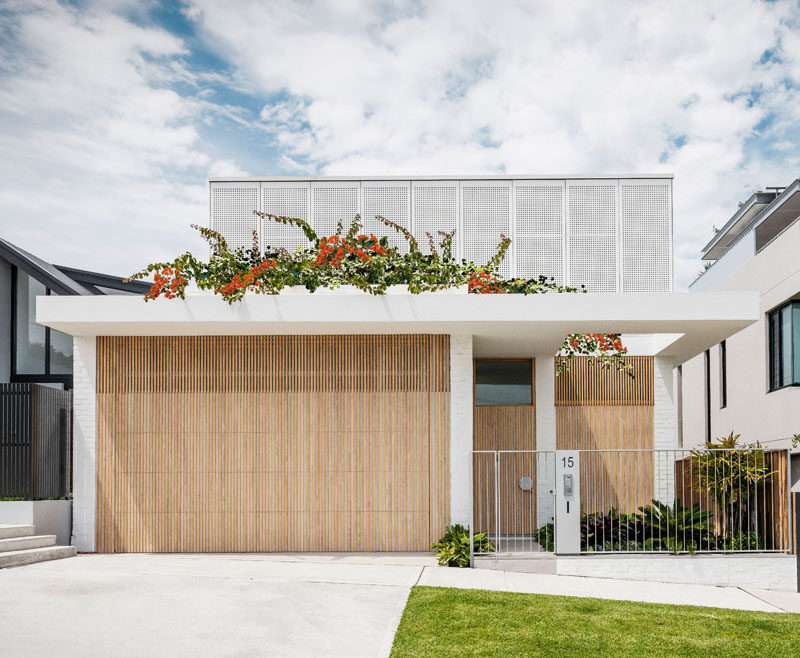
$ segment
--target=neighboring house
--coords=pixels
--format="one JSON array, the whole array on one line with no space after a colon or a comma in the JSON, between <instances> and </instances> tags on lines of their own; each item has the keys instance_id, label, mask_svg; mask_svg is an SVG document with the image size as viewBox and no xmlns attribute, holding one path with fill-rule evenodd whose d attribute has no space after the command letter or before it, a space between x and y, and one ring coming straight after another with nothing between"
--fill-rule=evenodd
<instances>
[{"instance_id":1,"label":"neighboring house","mask_svg":"<svg viewBox=\"0 0 800 658\"><path fill-rule=\"evenodd\" d=\"M31 383L45 384L70 389L73 382L72 337L35 322L35 297L42 295L83 296L117 294L144 294L150 285L142 282L123 283L121 278L67 267L53 265L0 238L0 308L4 309L0 315L0 382Z\"/></svg>"},{"instance_id":2,"label":"neighboring house","mask_svg":"<svg viewBox=\"0 0 800 658\"><path fill-rule=\"evenodd\" d=\"M378 213L408 229L425 246L428 232L456 230L456 256L483 263L493 254L502 232L514 240L504 271L513 277L547 274L572 285L586 284L592 294L470 295L451 290L439 293L370 295L321 290L314 294L251 295L231 305L209 294L194 292L181 301L91 296L39 297L36 317L44 326L74 336L75 388L74 544L84 551L261 551L428 550L449 523L468 523L482 513L483 471L473 459L472 449L541 451L543 463L532 457L500 457L487 471L510 489L496 520L506 533L528 533L553 519L554 449L630 449L638 464L628 477L639 488L623 502L645 504L654 496L670 502L675 494L675 455L648 452L675 448L674 367L758 320L757 293L672 293L671 184L670 177L510 178L487 179L261 179L210 181L210 223L234 246L250 246L254 230L263 246L294 248L303 244L298 233L253 215L253 210L304 218L325 235L360 212L368 233L393 234L373 219ZM566 333L621 332L630 348L637 379L575 363L570 373L556 380L554 357ZM607 476L615 466L601 463L606 496L595 504L619 507L624 495ZM567 512L579 515L589 484Z\"/></svg>"},{"instance_id":3,"label":"neighboring house","mask_svg":"<svg viewBox=\"0 0 800 658\"><path fill-rule=\"evenodd\" d=\"M759 295L759 321L681 365L680 371L682 406L682 445L694 446L730 433L740 433L744 442L758 442L770 448L789 448L793 434L800 433L800 181L796 180L787 187L756 192L740 206L731 218L703 249L703 260L714 262L689 288L697 293L755 290ZM800 466L793 455L794 482L800 479Z\"/></svg>"}]
</instances>

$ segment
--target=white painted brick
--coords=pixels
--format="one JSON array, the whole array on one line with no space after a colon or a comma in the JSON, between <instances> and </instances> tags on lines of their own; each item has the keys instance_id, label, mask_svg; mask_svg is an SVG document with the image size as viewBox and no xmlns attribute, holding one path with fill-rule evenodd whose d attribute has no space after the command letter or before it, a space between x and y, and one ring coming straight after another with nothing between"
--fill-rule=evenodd
<instances>
[{"instance_id":1,"label":"white painted brick","mask_svg":"<svg viewBox=\"0 0 800 658\"><path fill-rule=\"evenodd\" d=\"M758 554L754 555L699 555L609 556L601 555L574 557L558 557L556 569L559 575L566 575L689 584L698 584L793 591L797 591L797 565L795 556Z\"/></svg>"},{"instance_id":2,"label":"white painted brick","mask_svg":"<svg viewBox=\"0 0 800 658\"><path fill-rule=\"evenodd\" d=\"M72 544L82 552L93 552L95 548L96 464L96 337L75 337L73 343L73 519Z\"/></svg>"},{"instance_id":3,"label":"white painted brick","mask_svg":"<svg viewBox=\"0 0 800 658\"><path fill-rule=\"evenodd\" d=\"M673 377L673 365L669 359L654 356L654 427L653 450L675 450L676 444L675 419ZM654 452L654 495L657 499L670 503L675 497L674 474L674 453Z\"/></svg>"},{"instance_id":4,"label":"white painted brick","mask_svg":"<svg viewBox=\"0 0 800 658\"><path fill-rule=\"evenodd\" d=\"M452 334L450 338L450 522L469 525L471 516L472 464L473 378L472 335Z\"/></svg>"}]
</instances>

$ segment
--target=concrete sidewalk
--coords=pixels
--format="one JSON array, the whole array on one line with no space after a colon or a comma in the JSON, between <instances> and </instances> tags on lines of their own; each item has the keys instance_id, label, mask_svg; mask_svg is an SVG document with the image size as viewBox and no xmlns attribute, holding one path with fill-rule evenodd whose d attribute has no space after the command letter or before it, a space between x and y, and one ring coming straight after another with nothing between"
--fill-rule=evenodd
<instances>
[{"instance_id":1,"label":"concrete sidewalk","mask_svg":"<svg viewBox=\"0 0 800 658\"><path fill-rule=\"evenodd\" d=\"M0 649L3 658L48 655L81 658L100 656L290 656L387 656L411 587L415 585L468 588L708 606L773 612L800 611L800 595L784 592L749 592L734 588L683 585L438 567L430 555L408 554L230 554L174 555L123 554L119 555L84 555L69 559L0 570Z\"/></svg>"},{"instance_id":2,"label":"concrete sidewalk","mask_svg":"<svg viewBox=\"0 0 800 658\"><path fill-rule=\"evenodd\" d=\"M634 601L654 603L701 606L770 612L800 612L800 594L759 590L746 591L738 588L622 580L543 574L538 574L472 569L425 568L418 584L428 586L476 589Z\"/></svg>"}]
</instances>

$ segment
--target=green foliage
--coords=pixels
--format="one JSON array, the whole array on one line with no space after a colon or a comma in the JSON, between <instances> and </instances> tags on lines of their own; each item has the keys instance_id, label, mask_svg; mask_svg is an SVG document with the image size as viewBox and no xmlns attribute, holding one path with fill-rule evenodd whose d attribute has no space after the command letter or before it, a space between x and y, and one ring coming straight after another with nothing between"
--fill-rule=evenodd
<instances>
[{"instance_id":1,"label":"green foliage","mask_svg":"<svg viewBox=\"0 0 800 658\"><path fill-rule=\"evenodd\" d=\"M549 523L537 529L533 534L536 541L544 551L551 552L555 551L555 527L553 523Z\"/></svg>"},{"instance_id":2,"label":"green foliage","mask_svg":"<svg viewBox=\"0 0 800 658\"><path fill-rule=\"evenodd\" d=\"M129 281L153 276L154 282L145 300L184 298L188 286L192 281L199 290L209 290L221 295L229 304L241 300L248 293L274 295L289 287L302 287L311 292L349 286L370 294L382 295L392 286L407 286L409 293L414 294L464 287L472 294L530 294L586 292L585 287L559 286L551 276L505 279L498 272L512 241L503 234L495 253L483 267L465 260L457 261L453 255L454 232L439 232L440 242L436 245L433 236L429 236L431 253L424 255L413 235L404 227L377 214L376 219L399 234L409 246L406 253L389 246L389 237L359 234L362 227L359 214L355 216L344 236L344 223L339 219L334 236L319 236L306 220L255 211L261 219L301 229L310 244L291 253L283 248L261 248L255 230L251 247L230 248L222 234L208 228L192 225L210 245L209 261L204 261L187 252L170 261L153 263L131 276ZM568 341L561 348L568 351L567 358L577 353L586 353L602 367L628 368L622 358L625 353L617 334L571 334L569 338L579 337L580 346L596 349L597 353L581 352Z\"/></svg>"},{"instance_id":3,"label":"green foliage","mask_svg":"<svg viewBox=\"0 0 800 658\"><path fill-rule=\"evenodd\" d=\"M406 228L380 215L376 215L376 219L383 224L401 234L407 242L412 253L419 251L417 240L414 237Z\"/></svg>"},{"instance_id":4,"label":"green foliage","mask_svg":"<svg viewBox=\"0 0 800 658\"><path fill-rule=\"evenodd\" d=\"M748 533L754 530L748 511L750 498L755 496L760 486L766 484L776 472L770 470L764 451L759 444L740 444L740 435L731 433L727 436L706 444L706 450L695 450L691 452L691 467L697 491L708 494L719 504L723 511L723 537L733 538L740 532Z\"/></svg>"},{"instance_id":5,"label":"green foliage","mask_svg":"<svg viewBox=\"0 0 800 658\"><path fill-rule=\"evenodd\" d=\"M719 539L719 549L723 551L757 551L764 550L766 544L764 536L754 531L748 532L739 531L735 536L728 538L723 537Z\"/></svg>"},{"instance_id":6,"label":"green foliage","mask_svg":"<svg viewBox=\"0 0 800 658\"><path fill-rule=\"evenodd\" d=\"M701 549L715 549L718 543L709 521L710 513L700 508L699 504L684 508L678 499L670 505L654 500L651 505L640 507L636 514L621 513L615 507L606 512L582 514L580 524L582 552L600 552L667 551L676 552L687 551L691 553ZM552 552L555 548L554 524L550 523L536 530L535 536L537 541L544 550Z\"/></svg>"},{"instance_id":7,"label":"green foliage","mask_svg":"<svg viewBox=\"0 0 800 658\"><path fill-rule=\"evenodd\" d=\"M231 303L240 299L248 292L259 294L276 294L286 287L299 286L311 291L348 285L371 294L384 294L389 286L406 285L412 294L468 286L471 292L493 292L527 294L550 292L576 292L580 289L557 285L551 277L504 280L496 273L508 251L511 240L503 235L495 253L483 267L467 261L456 261L453 256L453 233L440 232L441 242L428 254L423 254L414 236L404 227L379 215L376 219L399 234L409 244L406 254L389 247L388 236L358 235L361 228L360 216L356 215L344 237L343 224L339 220L335 236L318 236L309 223L302 219L257 212L262 219L301 229L309 242L309 246L290 253L284 249L267 248L261 252L255 232L252 247L231 249L221 234L208 228L192 225L210 245L210 257L206 263L187 252L172 261L153 263L129 278L135 280L154 275L156 283L146 299L155 299L161 296L184 298L187 285L192 280L200 290L214 290Z\"/></svg>"},{"instance_id":8,"label":"green foliage","mask_svg":"<svg viewBox=\"0 0 800 658\"><path fill-rule=\"evenodd\" d=\"M511 244L511 239L501 233L501 240L497 248L495 253L487 263L486 268L494 271L498 269L504 259Z\"/></svg>"},{"instance_id":9,"label":"green foliage","mask_svg":"<svg viewBox=\"0 0 800 658\"><path fill-rule=\"evenodd\" d=\"M603 368L610 368L624 373L634 379L635 375L632 364L624 359L628 349L622 345L620 334L602 334L588 333L576 334L572 333L566 336L559 349L559 355L556 361L556 373L557 377L570 369L571 360L578 355L587 356L589 366L597 365Z\"/></svg>"},{"instance_id":10,"label":"green foliage","mask_svg":"<svg viewBox=\"0 0 800 658\"><path fill-rule=\"evenodd\" d=\"M442 538L433 544L432 548L436 549L436 556L440 565L451 567L468 567L470 560L469 537L469 528L459 524L455 524L448 527ZM486 532L478 532L473 537L474 553L485 553L494 552L495 548L493 544L489 539Z\"/></svg>"},{"instance_id":11,"label":"green foliage","mask_svg":"<svg viewBox=\"0 0 800 658\"><path fill-rule=\"evenodd\" d=\"M283 216L279 216L268 213L258 211L254 211L254 214L264 219L271 220L284 225L297 227L301 229L308 240L312 243L317 244L319 239L316 233L307 221L297 218ZM354 225L358 219L358 214L354 223Z\"/></svg>"},{"instance_id":12,"label":"green foliage","mask_svg":"<svg viewBox=\"0 0 800 658\"><path fill-rule=\"evenodd\" d=\"M693 553L700 548L710 548L714 542L710 521L710 512L702 510L699 503L684 508L678 499L670 505L653 499L651 505L639 508L640 512L637 516L644 525L644 545L647 550L665 550L673 552L687 551Z\"/></svg>"},{"instance_id":13,"label":"green foliage","mask_svg":"<svg viewBox=\"0 0 800 658\"><path fill-rule=\"evenodd\" d=\"M611 508L607 513L599 513L583 514L581 521L581 542L582 550L590 552L599 551L624 551L641 550L641 544L645 531L643 522L636 515L621 513L615 508Z\"/></svg>"}]
</instances>

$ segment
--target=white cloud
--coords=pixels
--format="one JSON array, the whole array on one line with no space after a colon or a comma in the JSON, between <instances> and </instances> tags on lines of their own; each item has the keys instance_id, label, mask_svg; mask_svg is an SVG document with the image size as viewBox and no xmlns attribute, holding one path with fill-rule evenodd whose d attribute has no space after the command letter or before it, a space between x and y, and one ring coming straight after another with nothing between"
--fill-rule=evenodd
<instances>
[{"instance_id":1,"label":"white cloud","mask_svg":"<svg viewBox=\"0 0 800 658\"><path fill-rule=\"evenodd\" d=\"M797 73L800 69L800 9L793 3L755 1L573 3L366 1L290 2L188 0L184 11L197 27L197 38L186 41L148 22L148 5L126 0L94 2L82 8L42 0L5 3L0 35L0 234L55 262L125 273L148 261L189 248L203 249L186 227L207 217L206 176L283 173L355 174L675 172L675 244L677 284L682 287L699 271L698 250L744 198L757 187L783 184L796 177L800 156L793 147L800 132ZM188 64L198 46L213 51L225 65L216 70ZM257 159L274 153L261 170Z\"/></svg>"},{"instance_id":2,"label":"white cloud","mask_svg":"<svg viewBox=\"0 0 800 658\"><path fill-rule=\"evenodd\" d=\"M685 2L468 3L271 2L192 0L190 12L208 43L237 68L236 80L267 96L279 94L284 99L262 111L262 119L271 123L285 159L339 174L513 172L517 173L674 172L676 271L678 286L685 286L699 269L698 251L711 234L711 224L721 225L754 188L794 179L798 159L785 149L786 134L798 129L798 91L784 83L796 79L800 57L796 5L786 2ZM785 157L766 161L749 142L755 137L784 149ZM758 65L764 52L772 49L780 60ZM769 117L774 128L759 125Z\"/></svg>"},{"instance_id":3,"label":"white cloud","mask_svg":"<svg viewBox=\"0 0 800 658\"><path fill-rule=\"evenodd\" d=\"M197 126L208 107L203 101L181 95L169 86L183 76L180 58L188 52L181 41L163 29L139 26L108 11L106 5L81 10L51 2L31 2L8 6L7 39L0 44L3 69L0 73L0 178L0 235L55 263L128 274L152 260L167 257L182 249L201 245L187 225L207 218L207 190L202 174L215 164L199 142ZM195 183L187 184L186 172L192 172ZM239 169L234 163L228 162L228 169Z\"/></svg>"}]
</instances>

